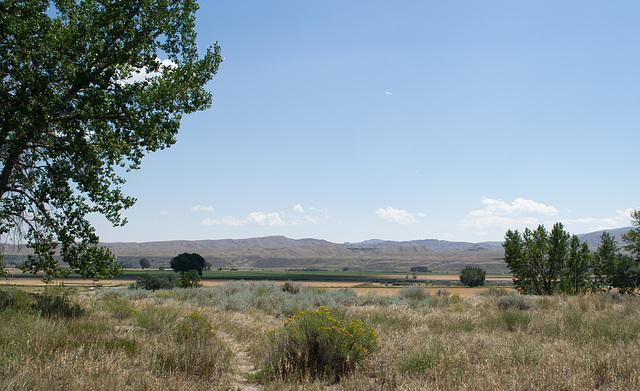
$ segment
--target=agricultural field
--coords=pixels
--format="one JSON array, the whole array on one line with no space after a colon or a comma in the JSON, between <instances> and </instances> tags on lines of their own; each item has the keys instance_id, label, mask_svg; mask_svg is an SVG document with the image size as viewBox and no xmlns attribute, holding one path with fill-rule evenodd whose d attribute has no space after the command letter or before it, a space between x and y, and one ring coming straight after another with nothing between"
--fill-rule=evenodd
<instances>
[{"instance_id":1,"label":"agricultural field","mask_svg":"<svg viewBox=\"0 0 640 391\"><path fill-rule=\"evenodd\" d=\"M234 280L261 281L274 281L281 285L287 281L295 281L306 287L314 287L328 289L350 288L360 295L372 292L381 295L388 295L397 294L404 286L418 284L425 284L425 289L432 294L444 286L454 294L463 295L473 294L485 288L466 288L459 282L459 274L366 272L340 271L325 271L237 270L227 271L204 271L200 283L205 287L219 286ZM71 278L55 280L55 284L63 284L70 287L127 287L134 283L138 277L147 274L159 277L178 276L171 270L156 270L126 269L120 277L108 280L101 280L95 281L83 279L72 275ZM42 289L45 285L38 275L23 274L19 269L9 268L8 278L0 279L0 286L9 285ZM511 291L511 275L495 274L486 276L486 286L505 287Z\"/></svg>"},{"instance_id":2,"label":"agricultural field","mask_svg":"<svg viewBox=\"0 0 640 391\"><path fill-rule=\"evenodd\" d=\"M50 287L40 294L29 294L10 286L0 287L0 388L9 390L44 389L93 390L100 389L217 390L534 390L561 389L640 390L637 364L640 360L640 299L615 293L581 296L520 296L498 287L458 296L443 288L430 295L424 284L404 287L393 294L381 295L372 292L358 294L351 288L329 289L292 283L287 287L270 281L230 281L217 286L154 292L121 288L70 288ZM299 330L316 330L302 335Z\"/></svg>"}]
</instances>

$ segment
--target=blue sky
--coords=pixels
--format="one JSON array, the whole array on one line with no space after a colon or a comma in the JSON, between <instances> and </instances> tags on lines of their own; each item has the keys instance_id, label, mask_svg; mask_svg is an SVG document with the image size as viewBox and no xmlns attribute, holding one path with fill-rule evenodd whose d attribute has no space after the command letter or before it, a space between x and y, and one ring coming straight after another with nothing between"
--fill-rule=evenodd
<instances>
[{"instance_id":1,"label":"blue sky","mask_svg":"<svg viewBox=\"0 0 640 391\"><path fill-rule=\"evenodd\" d=\"M128 174L124 192L139 199L125 214L130 222L125 227L111 228L102 217L93 220L103 242L217 239L283 235L293 238L313 237L338 242L356 242L373 238L392 240L436 239L478 242L502 239L506 230L562 222L571 234L630 225L629 209L639 207L638 155L640 114L640 3L633 1L321 1L244 1L222 2L202 1L197 18L198 44L204 48L218 41L225 60L209 88L215 95L212 109L185 117L175 146L145 157L141 170Z\"/></svg>"}]
</instances>

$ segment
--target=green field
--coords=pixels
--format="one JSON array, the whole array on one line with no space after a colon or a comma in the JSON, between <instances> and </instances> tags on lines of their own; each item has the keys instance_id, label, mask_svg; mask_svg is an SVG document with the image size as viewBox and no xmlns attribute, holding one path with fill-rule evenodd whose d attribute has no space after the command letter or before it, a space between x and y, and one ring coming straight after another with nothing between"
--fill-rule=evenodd
<instances>
[{"instance_id":1,"label":"green field","mask_svg":"<svg viewBox=\"0 0 640 391\"><path fill-rule=\"evenodd\" d=\"M383 280L404 280L408 275L410 280L413 280L413 273L387 272L332 271L306 271L258 270L225 270L221 271L204 271L202 277L204 279L241 280L268 280L281 281L285 280L306 281L360 281ZM128 269L123 273L122 277L127 278L135 278L143 274L153 274L157 276L163 276L176 275L172 270L148 270ZM458 276L453 274L448 275L432 273L416 273L416 281L424 280L428 277L447 276Z\"/></svg>"}]
</instances>

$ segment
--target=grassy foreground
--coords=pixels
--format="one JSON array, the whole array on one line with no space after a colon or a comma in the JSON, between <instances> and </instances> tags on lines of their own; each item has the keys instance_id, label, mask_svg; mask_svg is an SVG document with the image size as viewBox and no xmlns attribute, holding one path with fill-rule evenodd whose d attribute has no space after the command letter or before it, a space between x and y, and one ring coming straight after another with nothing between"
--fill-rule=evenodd
<instances>
[{"instance_id":1,"label":"grassy foreground","mask_svg":"<svg viewBox=\"0 0 640 391\"><path fill-rule=\"evenodd\" d=\"M108 290L92 293L50 291L46 300L23 296L6 287L0 292L0 390L62 390L131 389L176 390L436 390L549 390L635 390L640 389L640 301L634 297L622 297L616 294L569 297L529 297L506 295L500 289L473 296L428 295L421 286L406 288L395 296L357 295L349 289L324 291L316 288L285 291L272 282L247 283L236 281L218 287L164 291ZM274 348L268 336L268 331L281 329L288 318L300 313L318 310L323 305L336 317L356 320L375 329L379 347L373 355L334 382L303 377L265 376L264 367ZM194 330L205 330L201 337L194 337ZM60 306L70 311L55 312Z\"/></svg>"}]
</instances>

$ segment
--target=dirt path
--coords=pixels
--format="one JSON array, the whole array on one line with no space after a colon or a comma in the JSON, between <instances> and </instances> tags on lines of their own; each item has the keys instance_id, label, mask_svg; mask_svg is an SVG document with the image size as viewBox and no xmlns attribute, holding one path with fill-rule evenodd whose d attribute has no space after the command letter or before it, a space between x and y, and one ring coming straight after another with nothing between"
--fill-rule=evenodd
<instances>
[{"instance_id":1,"label":"dirt path","mask_svg":"<svg viewBox=\"0 0 640 391\"><path fill-rule=\"evenodd\" d=\"M234 353L234 364L233 373L229 390L241 390L245 391L262 390L262 388L259 384L247 380L248 375L253 375L257 373L257 370L254 365L250 353L249 345L238 341L231 335L219 330L215 331Z\"/></svg>"}]
</instances>

